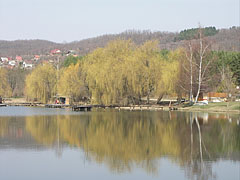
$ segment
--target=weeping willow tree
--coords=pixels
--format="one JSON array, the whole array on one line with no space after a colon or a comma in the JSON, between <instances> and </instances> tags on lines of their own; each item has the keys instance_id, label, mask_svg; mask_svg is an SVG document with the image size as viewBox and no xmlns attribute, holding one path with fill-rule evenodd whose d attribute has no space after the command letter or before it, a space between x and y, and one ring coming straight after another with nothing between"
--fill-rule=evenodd
<instances>
[{"instance_id":1,"label":"weeping willow tree","mask_svg":"<svg viewBox=\"0 0 240 180\"><path fill-rule=\"evenodd\" d=\"M177 49L177 50L169 52L166 57L161 56L161 61L159 66L161 67L161 71L158 76L159 76L156 81L155 90L155 94L158 98L158 102L161 100L164 95L176 95L176 92L179 79L179 63L181 58L182 60L184 53L183 55L183 51L181 49Z\"/></svg>"},{"instance_id":2,"label":"weeping willow tree","mask_svg":"<svg viewBox=\"0 0 240 180\"><path fill-rule=\"evenodd\" d=\"M56 71L54 67L52 65L48 64L43 64L45 65L40 65L33 70L31 74L29 74L26 78L25 92L28 99L32 99L30 100L36 99L41 102L46 103L50 100L50 98L56 95L56 84L57 80Z\"/></svg>"},{"instance_id":3,"label":"weeping willow tree","mask_svg":"<svg viewBox=\"0 0 240 180\"><path fill-rule=\"evenodd\" d=\"M127 83L127 85L126 85L128 93L127 93L132 103L140 102L142 97L150 94L150 92L154 89L155 79L156 76L155 71L158 66L156 63L157 63L157 55L156 57L157 51L157 42L153 41L149 41L144 44L135 48L133 54L127 58L125 64L124 63L125 69L124 67Z\"/></svg>"},{"instance_id":4,"label":"weeping willow tree","mask_svg":"<svg viewBox=\"0 0 240 180\"><path fill-rule=\"evenodd\" d=\"M105 104L113 104L118 103L125 95L126 97L128 87L126 87L127 83L126 82L126 74L125 63L128 57L132 55L134 48L134 44L130 41L117 40L110 43L104 48L99 48L97 49L86 57L86 62L84 67L86 74L86 81L88 85L90 91L92 103Z\"/></svg>"},{"instance_id":5,"label":"weeping willow tree","mask_svg":"<svg viewBox=\"0 0 240 180\"><path fill-rule=\"evenodd\" d=\"M7 79L7 70L2 68L0 68L0 98L1 96L3 97L7 96L11 96L11 89Z\"/></svg>"},{"instance_id":6,"label":"weeping willow tree","mask_svg":"<svg viewBox=\"0 0 240 180\"><path fill-rule=\"evenodd\" d=\"M174 51L164 55L159 52L158 41L148 41L141 45L136 45L130 40L116 40L109 43L106 47L97 49L85 57L84 60L75 65L73 64L68 67L62 69L62 75L60 78L60 82L58 85L58 90L60 94L66 95L76 100L85 95L90 95L91 103L96 104L103 104L107 105L118 104L136 104L141 103L141 99L146 96L149 102L150 96L155 97L160 97L164 94L173 94L175 90L175 86L178 74L178 59L180 55L180 51Z\"/></svg>"},{"instance_id":7,"label":"weeping willow tree","mask_svg":"<svg viewBox=\"0 0 240 180\"><path fill-rule=\"evenodd\" d=\"M98 48L87 56L84 66L84 70L86 74L86 82L88 85L91 95L92 103L103 104L108 104L131 103L135 104L140 103L142 97L147 97L148 101L150 96L159 96L159 94L167 93L172 93L178 74L177 70L178 68L178 60L177 62L178 52L173 52L169 54L167 59L159 53L158 42L156 41L147 41L142 45L138 46L129 40L118 40L110 42L105 48Z\"/></svg>"},{"instance_id":8,"label":"weeping willow tree","mask_svg":"<svg viewBox=\"0 0 240 180\"><path fill-rule=\"evenodd\" d=\"M82 70L82 63L78 62L76 65L72 64L62 70L61 76L59 82L58 89L58 93L62 95L68 96L74 101L75 101L79 100L88 95L86 86L84 80L84 76Z\"/></svg>"}]
</instances>

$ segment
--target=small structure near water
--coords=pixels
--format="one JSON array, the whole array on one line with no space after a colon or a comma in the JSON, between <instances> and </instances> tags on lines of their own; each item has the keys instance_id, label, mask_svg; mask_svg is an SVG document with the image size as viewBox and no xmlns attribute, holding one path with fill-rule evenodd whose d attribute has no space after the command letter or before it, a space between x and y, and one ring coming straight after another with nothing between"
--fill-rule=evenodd
<instances>
[{"instance_id":1,"label":"small structure near water","mask_svg":"<svg viewBox=\"0 0 240 180\"><path fill-rule=\"evenodd\" d=\"M200 93L198 100L199 101L215 102L223 102L227 100L228 96L228 95L229 94L225 93L209 92L207 93Z\"/></svg>"},{"instance_id":2,"label":"small structure near water","mask_svg":"<svg viewBox=\"0 0 240 180\"><path fill-rule=\"evenodd\" d=\"M58 104L70 105L70 98L65 96L56 96L55 98L55 102L53 103Z\"/></svg>"},{"instance_id":3,"label":"small structure near water","mask_svg":"<svg viewBox=\"0 0 240 180\"><path fill-rule=\"evenodd\" d=\"M60 104L46 104L45 107L48 108L61 108L70 107L70 105Z\"/></svg>"},{"instance_id":4,"label":"small structure near water","mask_svg":"<svg viewBox=\"0 0 240 180\"><path fill-rule=\"evenodd\" d=\"M123 110L138 111L148 110L152 110L156 111L159 110L163 110L163 106L158 106L142 105L134 105L136 106L132 105L134 106L126 106L120 107L116 107L114 108L120 110L118 111Z\"/></svg>"},{"instance_id":5,"label":"small structure near water","mask_svg":"<svg viewBox=\"0 0 240 180\"><path fill-rule=\"evenodd\" d=\"M76 106L72 106L72 110L75 111L91 111L91 110L93 106L89 105L74 105Z\"/></svg>"},{"instance_id":6,"label":"small structure near water","mask_svg":"<svg viewBox=\"0 0 240 180\"><path fill-rule=\"evenodd\" d=\"M3 99L0 95L0 107L4 107L8 105L4 104L3 103Z\"/></svg>"}]
</instances>

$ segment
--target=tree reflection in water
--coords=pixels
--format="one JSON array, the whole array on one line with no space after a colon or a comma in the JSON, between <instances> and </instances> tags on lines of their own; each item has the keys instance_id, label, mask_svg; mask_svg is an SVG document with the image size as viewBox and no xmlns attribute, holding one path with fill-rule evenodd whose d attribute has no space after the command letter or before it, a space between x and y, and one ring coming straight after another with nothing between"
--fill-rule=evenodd
<instances>
[{"instance_id":1,"label":"tree reflection in water","mask_svg":"<svg viewBox=\"0 0 240 180\"><path fill-rule=\"evenodd\" d=\"M141 167L150 173L154 174L158 173L159 166L159 161L162 157L166 157L175 163L184 168L188 177L192 179L204 179L215 178L212 169L212 162L222 158L234 159L232 155L235 153L240 154L240 147L239 143L240 133L235 116L230 124L226 115L210 114L205 117L198 113L164 112L142 112L92 112L79 115L37 116L24 117L24 123L25 131L29 133L38 143L57 149L57 155L61 156L62 150L64 153L64 147L68 146L81 149L84 151L87 160L106 164L111 170L119 172L130 171L136 166ZM0 128L1 136L7 136L9 127L15 126L12 121L0 118Z\"/></svg>"},{"instance_id":2,"label":"tree reflection in water","mask_svg":"<svg viewBox=\"0 0 240 180\"><path fill-rule=\"evenodd\" d=\"M204 179L215 178L215 177L212 172L211 162L209 164L207 160L206 163L203 159L203 153L202 146L204 146L205 151L209 156L210 159L210 155L207 150L205 146L202 138L201 129L197 113L190 112L189 114L190 126L191 133L190 140L191 156L190 154L191 159L190 164L186 169L188 177L189 177L192 179L196 179L195 176L197 176L197 179ZM193 140L194 142L193 133L193 125L196 125L198 132L199 151L199 158L194 158L193 160Z\"/></svg>"}]
</instances>

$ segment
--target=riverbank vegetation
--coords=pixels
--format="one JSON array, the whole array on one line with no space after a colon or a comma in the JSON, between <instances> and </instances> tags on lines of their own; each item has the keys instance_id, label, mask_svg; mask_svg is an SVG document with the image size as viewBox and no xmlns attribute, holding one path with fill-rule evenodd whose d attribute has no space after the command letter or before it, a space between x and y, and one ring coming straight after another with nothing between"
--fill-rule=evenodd
<instances>
[{"instance_id":1,"label":"riverbank vegetation","mask_svg":"<svg viewBox=\"0 0 240 180\"><path fill-rule=\"evenodd\" d=\"M10 86L8 81L7 80L7 71L4 69L0 68L0 83L1 81L0 86L0 97L3 96L9 96L10 94Z\"/></svg>"},{"instance_id":2,"label":"riverbank vegetation","mask_svg":"<svg viewBox=\"0 0 240 180\"><path fill-rule=\"evenodd\" d=\"M57 81L56 70L53 66L49 65L45 65L43 66L39 66L30 73L26 78L26 85L25 90L27 98L32 100L36 99L44 103L47 103L51 97L55 96L57 91L56 90L56 85Z\"/></svg>"},{"instance_id":3,"label":"riverbank vegetation","mask_svg":"<svg viewBox=\"0 0 240 180\"><path fill-rule=\"evenodd\" d=\"M183 110L186 111L186 110L191 111L201 111L218 112L233 112L231 113L238 112L239 114L240 110L240 102L218 102L216 103L210 103L205 105L195 106L186 107L182 106L184 107Z\"/></svg>"},{"instance_id":4,"label":"riverbank vegetation","mask_svg":"<svg viewBox=\"0 0 240 180\"><path fill-rule=\"evenodd\" d=\"M99 48L94 51L83 58L79 59L78 63L68 61L68 66L63 67L58 73L50 64L45 64L36 68L26 79L26 93L29 98L32 99L36 98L45 102L51 99L55 88L61 94L68 96L73 100L88 99L94 104L135 104L139 104L142 97L148 96L146 97L155 96L160 97L164 94L176 93L175 90L175 85L178 79L180 58L183 58L183 51L180 49L174 51L163 53L159 52L156 41L150 41L139 46L128 40L118 40L110 43L104 48ZM45 70L44 72L40 72L41 68ZM58 74L57 78L54 74ZM55 80L59 77L58 81Z\"/></svg>"},{"instance_id":5,"label":"riverbank vegetation","mask_svg":"<svg viewBox=\"0 0 240 180\"><path fill-rule=\"evenodd\" d=\"M0 69L0 77L1 81L0 88L0 96L6 97L13 96L19 96L24 93L28 100L34 100L46 103L52 101L58 95L69 96L72 102L76 102L85 101L85 103L112 105L142 104L144 99L146 99L145 103L150 103L150 99L155 98L158 104L165 95L179 99L186 98L196 103L201 92L223 92L234 95L236 92L236 86L240 85L240 52L213 51L211 48L211 43L204 35L201 29L190 31L195 33L195 39L192 34L190 39L185 41L181 48L169 51L164 49L160 50L158 41L147 41L141 45L136 44L131 40L124 40L120 39L112 41L102 48L98 48L84 56L78 57L68 56L59 68L59 66L54 66L49 63L40 64L29 73L24 73L19 70L19 77L25 80L25 85L18 86L20 80L14 76L15 80L5 69ZM20 90L19 93L16 93L17 86Z\"/></svg>"}]
</instances>

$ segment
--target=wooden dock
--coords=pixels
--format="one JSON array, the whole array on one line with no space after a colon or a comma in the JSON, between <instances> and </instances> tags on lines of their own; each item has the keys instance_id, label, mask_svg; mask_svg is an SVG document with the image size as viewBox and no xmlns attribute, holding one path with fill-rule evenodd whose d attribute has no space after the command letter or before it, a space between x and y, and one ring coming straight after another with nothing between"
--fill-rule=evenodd
<instances>
[{"instance_id":1,"label":"wooden dock","mask_svg":"<svg viewBox=\"0 0 240 180\"><path fill-rule=\"evenodd\" d=\"M118 111L123 110L138 111L148 110L153 111L163 110L164 107L162 106L158 106L142 105L133 105L131 106L124 106L116 107L114 108L120 110Z\"/></svg>"},{"instance_id":2,"label":"wooden dock","mask_svg":"<svg viewBox=\"0 0 240 180\"><path fill-rule=\"evenodd\" d=\"M70 105L60 104L47 104L46 103L45 108L63 108L70 107Z\"/></svg>"},{"instance_id":3,"label":"wooden dock","mask_svg":"<svg viewBox=\"0 0 240 180\"><path fill-rule=\"evenodd\" d=\"M73 106L61 104L46 104L45 107L48 108L71 108L73 112L74 111L80 111L84 112L91 111L93 107L94 108L104 108L102 109L110 108L114 108L120 111L121 110L138 111L143 111L148 110L152 111L167 110L177 110L177 108L173 107L168 107L153 105L155 106L149 105L141 105L123 106L116 106L112 105L108 106L102 105L73 105Z\"/></svg>"},{"instance_id":4,"label":"wooden dock","mask_svg":"<svg viewBox=\"0 0 240 180\"><path fill-rule=\"evenodd\" d=\"M24 107L28 106L27 107L39 106L43 106L43 104L39 103L23 102L25 103L20 102L22 103L6 103L8 107L9 106L26 106Z\"/></svg>"},{"instance_id":5,"label":"wooden dock","mask_svg":"<svg viewBox=\"0 0 240 180\"><path fill-rule=\"evenodd\" d=\"M74 105L76 106L72 106L72 111L92 111L90 110L94 107L91 105Z\"/></svg>"},{"instance_id":6,"label":"wooden dock","mask_svg":"<svg viewBox=\"0 0 240 180\"><path fill-rule=\"evenodd\" d=\"M110 108L114 108L120 111L121 110L139 111L148 110L159 111L157 110L162 110L165 108L162 106L158 106L142 105L125 106L121 107L123 106L116 106L112 105L108 106L100 105L74 105L76 106L72 106L72 110L75 111L91 111L93 107L94 108L104 108L102 109Z\"/></svg>"}]
</instances>

